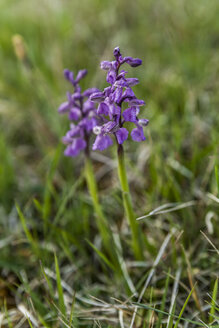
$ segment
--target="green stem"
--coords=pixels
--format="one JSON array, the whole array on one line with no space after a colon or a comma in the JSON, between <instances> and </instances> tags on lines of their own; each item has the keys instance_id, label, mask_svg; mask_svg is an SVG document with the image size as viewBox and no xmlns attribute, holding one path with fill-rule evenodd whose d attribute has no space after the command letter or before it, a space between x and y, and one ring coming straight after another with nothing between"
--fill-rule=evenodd
<instances>
[{"instance_id":1,"label":"green stem","mask_svg":"<svg viewBox=\"0 0 219 328\"><path fill-rule=\"evenodd\" d=\"M92 164L90 159L89 156L86 156L85 168L85 172L87 184L92 200L95 212L96 212L97 224L100 233L102 238L104 247L110 255L111 253L112 255L112 237L110 228L107 220L104 215L101 207L99 201L97 186L95 177Z\"/></svg>"},{"instance_id":2,"label":"green stem","mask_svg":"<svg viewBox=\"0 0 219 328\"><path fill-rule=\"evenodd\" d=\"M137 259L141 259L143 258L143 254L141 244L141 236L140 231L134 212L131 199L126 171L125 164L124 152L123 147L122 145L118 145L118 172L122 190L124 209L125 207L125 212L131 229L132 237L133 250Z\"/></svg>"}]
</instances>

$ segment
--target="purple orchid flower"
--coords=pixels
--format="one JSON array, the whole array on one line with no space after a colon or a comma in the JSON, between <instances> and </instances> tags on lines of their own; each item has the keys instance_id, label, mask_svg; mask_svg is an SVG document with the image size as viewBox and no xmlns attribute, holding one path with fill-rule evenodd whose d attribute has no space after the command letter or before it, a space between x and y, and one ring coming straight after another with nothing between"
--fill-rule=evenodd
<instances>
[{"instance_id":1,"label":"purple orchid flower","mask_svg":"<svg viewBox=\"0 0 219 328\"><path fill-rule=\"evenodd\" d=\"M133 140L139 142L145 140L143 129L143 127L147 125L149 121L146 119L139 119L138 116L141 106L145 104L144 100L137 99L131 87L139 83L138 78L126 78L127 72L123 70L119 71L121 65L126 63L132 67L136 67L142 64L141 60L137 58L127 57L122 57L119 47L114 48L115 61L102 61L100 65L101 69L106 70L107 74L106 80L111 86L107 87L101 92L99 91L92 94L89 99L93 102L98 103L97 113L102 119L103 125L94 127L94 132L97 136L93 146L93 150L99 150L101 151L107 148L113 144L112 135L116 135L117 142L121 145L128 137L129 131L124 127L123 127L126 122L130 122L134 123L136 127L131 132L131 136ZM126 104L126 110L121 108Z\"/></svg>"},{"instance_id":2,"label":"purple orchid flower","mask_svg":"<svg viewBox=\"0 0 219 328\"><path fill-rule=\"evenodd\" d=\"M74 93L67 92L67 101L61 104L58 110L60 114L68 113L70 122L71 120L70 129L62 139L63 143L67 145L64 154L67 156L74 157L78 155L82 150L89 152L88 143L89 143L89 139L94 127L97 125L97 113L95 103L90 100L89 98L93 93L97 93L99 90L95 88L91 88L86 90L82 93L79 84L80 80L87 74L87 70L80 70L74 80L74 73L65 68L64 73L65 78L73 85L74 89Z\"/></svg>"}]
</instances>

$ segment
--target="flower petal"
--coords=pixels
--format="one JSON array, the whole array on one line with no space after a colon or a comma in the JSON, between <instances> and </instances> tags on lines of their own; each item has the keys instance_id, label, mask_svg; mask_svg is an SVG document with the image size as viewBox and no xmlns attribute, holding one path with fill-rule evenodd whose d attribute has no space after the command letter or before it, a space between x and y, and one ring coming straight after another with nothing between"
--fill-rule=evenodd
<instances>
[{"instance_id":1,"label":"flower petal","mask_svg":"<svg viewBox=\"0 0 219 328\"><path fill-rule=\"evenodd\" d=\"M71 131L70 129L62 139L62 141L64 144L68 144L73 142L73 138L77 136L80 136L81 132L80 128L78 127L80 126L73 125L75 126L71 126Z\"/></svg>"},{"instance_id":2,"label":"flower petal","mask_svg":"<svg viewBox=\"0 0 219 328\"><path fill-rule=\"evenodd\" d=\"M114 102L118 104L121 102L122 98L123 88L121 87L117 87L113 94L114 98Z\"/></svg>"},{"instance_id":3,"label":"flower petal","mask_svg":"<svg viewBox=\"0 0 219 328\"><path fill-rule=\"evenodd\" d=\"M112 133L116 132L118 130L118 126L116 122L112 121L110 121L108 122L103 125L102 124L102 128L101 130L103 135L105 134Z\"/></svg>"},{"instance_id":4,"label":"flower petal","mask_svg":"<svg viewBox=\"0 0 219 328\"><path fill-rule=\"evenodd\" d=\"M132 99L128 102L132 105L140 106L145 105L145 102L142 100L135 98L137 99Z\"/></svg>"},{"instance_id":5,"label":"flower petal","mask_svg":"<svg viewBox=\"0 0 219 328\"><path fill-rule=\"evenodd\" d=\"M105 70L109 70L112 66L112 63L109 61L102 61L100 64L101 69Z\"/></svg>"},{"instance_id":6,"label":"flower petal","mask_svg":"<svg viewBox=\"0 0 219 328\"><path fill-rule=\"evenodd\" d=\"M83 78L87 75L87 70L85 69L81 70L79 70L79 71L76 78L75 82L77 83Z\"/></svg>"},{"instance_id":7,"label":"flower petal","mask_svg":"<svg viewBox=\"0 0 219 328\"><path fill-rule=\"evenodd\" d=\"M95 127L97 123L95 118L87 119L89 118L85 118L81 120L79 124L80 127L84 129L88 132L90 132Z\"/></svg>"},{"instance_id":8,"label":"flower petal","mask_svg":"<svg viewBox=\"0 0 219 328\"><path fill-rule=\"evenodd\" d=\"M77 156L80 152L82 150L86 148L86 141L84 139L78 138L76 139L74 139L71 145L68 146L64 152L64 155L67 156L73 157Z\"/></svg>"},{"instance_id":9,"label":"flower petal","mask_svg":"<svg viewBox=\"0 0 219 328\"><path fill-rule=\"evenodd\" d=\"M139 83L139 80L136 78L126 78L126 82L128 85L129 86L133 86Z\"/></svg>"},{"instance_id":10,"label":"flower petal","mask_svg":"<svg viewBox=\"0 0 219 328\"><path fill-rule=\"evenodd\" d=\"M83 113L85 113L85 114L89 112L89 111L93 111L95 110L95 106L94 102L93 102L88 99L85 101L84 100L83 107Z\"/></svg>"},{"instance_id":11,"label":"flower petal","mask_svg":"<svg viewBox=\"0 0 219 328\"><path fill-rule=\"evenodd\" d=\"M81 113L79 109L76 107L72 107L70 110L69 115L69 119L72 120L77 120L81 117Z\"/></svg>"},{"instance_id":12,"label":"flower petal","mask_svg":"<svg viewBox=\"0 0 219 328\"><path fill-rule=\"evenodd\" d=\"M108 88L107 86L104 90L104 93L105 97L109 97L110 93L111 95L112 88L110 85Z\"/></svg>"},{"instance_id":13,"label":"flower petal","mask_svg":"<svg viewBox=\"0 0 219 328\"><path fill-rule=\"evenodd\" d=\"M115 115L120 115L121 108L113 103L109 103L109 115L112 120Z\"/></svg>"},{"instance_id":14,"label":"flower petal","mask_svg":"<svg viewBox=\"0 0 219 328\"><path fill-rule=\"evenodd\" d=\"M109 114L109 108L107 104L105 102L101 102L98 107L97 109L97 113L98 115L101 114L108 116Z\"/></svg>"},{"instance_id":15,"label":"flower petal","mask_svg":"<svg viewBox=\"0 0 219 328\"><path fill-rule=\"evenodd\" d=\"M134 141L139 142L143 141L145 140L144 131L143 133L143 128L139 126L139 127L133 129L131 133L131 136Z\"/></svg>"},{"instance_id":16,"label":"flower petal","mask_svg":"<svg viewBox=\"0 0 219 328\"><path fill-rule=\"evenodd\" d=\"M106 81L111 84L113 84L116 80L116 72L115 70L111 68L108 72L107 75Z\"/></svg>"},{"instance_id":17,"label":"flower petal","mask_svg":"<svg viewBox=\"0 0 219 328\"><path fill-rule=\"evenodd\" d=\"M124 111L122 114L125 120L126 121L133 122L137 122L137 114L138 112L136 107L132 107L128 108L125 110Z\"/></svg>"},{"instance_id":18,"label":"flower petal","mask_svg":"<svg viewBox=\"0 0 219 328\"><path fill-rule=\"evenodd\" d=\"M61 104L58 109L58 112L61 114L65 113L69 111L69 106L70 108L69 103L70 102L65 102Z\"/></svg>"},{"instance_id":19,"label":"flower petal","mask_svg":"<svg viewBox=\"0 0 219 328\"><path fill-rule=\"evenodd\" d=\"M122 144L128 137L128 130L125 128L121 128L114 134L116 134L117 140L119 144Z\"/></svg>"},{"instance_id":20,"label":"flower petal","mask_svg":"<svg viewBox=\"0 0 219 328\"><path fill-rule=\"evenodd\" d=\"M125 62L131 66L132 67L136 67L141 65L142 64L142 60L138 58L126 57L124 57L122 63L126 63Z\"/></svg>"},{"instance_id":21,"label":"flower petal","mask_svg":"<svg viewBox=\"0 0 219 328\"><path fill-rule=\"evenodd\" d=\"M123 98L125 102L126 98L127 100L136 99L136 97L132 89L128 87L128 89L127 87L123 93Z\"/></svg>"},{"instance_id":22,"label":"flower petal","mask_svg":"<svg viewBox=\"0 0 219 328\"><path fill-rule=\"evenodd\" d=\"M102 151L112 145L113 143L112 139L108 135L104 136L102 135L98 135L96 138L92 148L94 150L98 150Z\"/></svg>"},{"instance_id":23,"label":"flower petal","mask_svg":"<svg viewBox=\"0 0 219 328\"><path fill-rule=\"evenodd\" d=\"M74 73L67 69L64 69L64 72L63 72L66 79L72 83L74 85L75 84L74 77Z\"/></svg>"},{"instance_id":24,"label":"flower petal","mask_svg":"<svg viewBox=\"0 0 219 328\"><path fill-rule=\"evenodd\" d=\"M93 93L90 97L90 100L94 102L101 102L105 99L105 95L104 92L97 92Z\"/></svg>"}]
</instances>

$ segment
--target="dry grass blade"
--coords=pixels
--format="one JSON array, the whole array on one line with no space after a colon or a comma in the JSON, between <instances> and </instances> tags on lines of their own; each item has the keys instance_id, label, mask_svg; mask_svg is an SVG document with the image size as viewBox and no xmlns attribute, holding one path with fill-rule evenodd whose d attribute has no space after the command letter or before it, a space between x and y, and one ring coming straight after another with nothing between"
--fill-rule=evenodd
<instances>
[{"instance_id":1,"label":"dry grass blade","mask_svg":"<svg viewBox=\"0 0 219 328\"><path fill-rule=\"evenodd\" d=\"M218 203L219 203L219 198L218 198L214 195L210 193L207 193L207 196L212 200Z\"/></svg>"},{"instance_id":2,"label":"dry grass blade","mask_svg":"<svg viewBox=\"0 0 219 328\"><path fill-rule=\"evenodd\" d=\"M168 316L167 324L166 327L169 327L170 323L170 321L172 318L173 311L175 306L176 299L178 291L179 281L181 273L181 268L179 268L176 273L176 280L175 278L173 289L171 298L171 302L169 310L169 314L172 314Z\"/></svg>"},{"instance_id":3,"label":"dry grass blade","mask_svg":"<svg viewBox=\"0 0 219 328\"><path fill-rule=\"evenodd\" d=\"M190 202L180 203L182 204L177 203L173 203L165 204L152 211L148 214L137 218L137 220L141 220L148 217L155 215L165 214L170 212L174 212L175 211L180 210L187 207L193 206L197 203L194 201L188 201ZM165 208L169 208L165 210L161 210Z\"/></svg>"},{"instance_id":4,"label":"dry grass blade","mask_svg":"<svg viewBox=\"0 0 219 328\"><path fill-rule=\"evenodd\" d=\"M200 231L202 234L214 249L217 253L219 256L219 251L209 238L207 236L204 232Z\"/></svg>"}]
</instances>

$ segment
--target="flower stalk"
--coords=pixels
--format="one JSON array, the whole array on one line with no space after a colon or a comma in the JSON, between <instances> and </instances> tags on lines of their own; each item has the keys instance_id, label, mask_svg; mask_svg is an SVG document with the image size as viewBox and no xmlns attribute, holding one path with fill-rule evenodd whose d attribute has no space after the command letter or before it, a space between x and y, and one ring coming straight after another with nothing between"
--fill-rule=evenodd
<instances>
[{"instance_id":1,"label":"flower stalk","mask_svg":"<svg viewBox=\"0 0 219 328\"><path fill-rule=\"evenodd\" d=\"M108 251L110 250L112 246L110 242L110 229L108 225L108 223L103 213L99 200L97 186L92 164L90 159L89 156L86 156L85 163L85 174L87 185L90 195L92 199L93 206L96 214L97 224L99 230L103 241L104 246Z\"/></svg>"},{"instance_id":2,"label":"flower stalk","mask_svg":"<svg viewBox=\"0 0 219 328\"><path fill-rule=\"evenodd\" d=\"M139 227L136 221L136 220L132 204L131 196L130 194L128 181L126 171L125 163L124 150L122 145L118 144L117 154L118 156L118 173L120 181L122 192L124 208L125 208L125 213L127 217L130 227L132 235L132 242L134 253L136 257L138 260L142 260L143 256L142 250L141 235Z\"/></svg>"}]
</instances>

